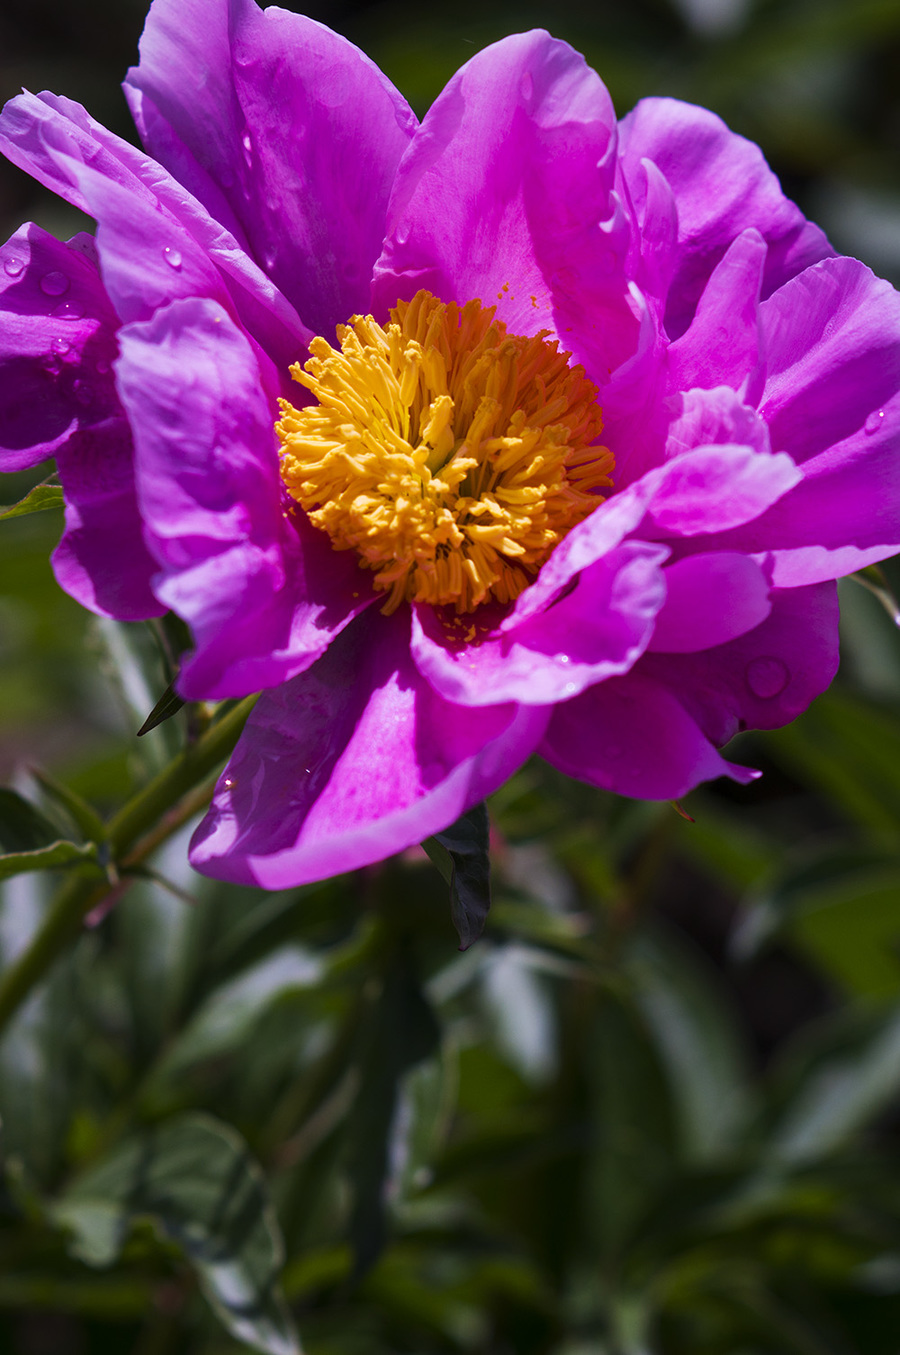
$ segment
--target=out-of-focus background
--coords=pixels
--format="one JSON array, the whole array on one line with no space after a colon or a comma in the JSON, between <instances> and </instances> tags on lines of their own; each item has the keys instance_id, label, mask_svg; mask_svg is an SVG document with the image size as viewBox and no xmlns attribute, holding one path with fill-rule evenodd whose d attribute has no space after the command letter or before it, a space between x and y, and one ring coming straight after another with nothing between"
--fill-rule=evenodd
<instances>
[{"instance_id":1,"label":"out-of-focus background","mask_svg":"<svg viewBox=\"0 0 900 1355\"><path fill-rule=\"evenodd\" d=\"M0 1201L0 1350L15 1355L220 1355L250 1346L278 1353L278 1326L259 1291L260 1256L284 1241L284 1291L312 1355L897 1355L900 1324L900 637L881 599L851 580L842 584L842 672L832 691L789 730L742 737L731 752L766 773L754 786L713 785L688 798L692 825L668 807L617 801L530 765L494 798L496 902L486 939L458 958L438 876L414 856L373 875L282 895L212 887L185 868L183 839L97 928L18 1025L0 1060L0 1110L8 1175ZM612 0L519 4L385 1L306 8L370 53L422 114L450 74L476 50L509 32L540 25L582 50L606 81L621 115L645 94L668 94L709 106L761 146L788 191L842 250L900 284L900 0ZM166 684L157 646L145 628L96 622L56 588L48 562L61 522L53 511L0 523L0 780L26 786L24 764L37 763L108 812L184 738L181 716L137 745L133 733ZM78 100L116 133L133 136L118 82L135 58L145 7L133 0L4 0L0 16L0 97L46 88ZM249 1191L243 1224L222 1235L220 1215L176 1175L186 1141L206 1132L237 1195ZM5 163L0 166L0 220L7 235L28 218L64 238L87 223ZM8 952L46 906L43 879L24 875L6 886L0 943ZM134 1143L168 1184L169 1212L115 1152ZM252 1298L243 1320L228 1309L216 1263L231 1267ZM18 475L0 485L0 502L15 502L37 477Z\"/></svg>"}]
</instances>

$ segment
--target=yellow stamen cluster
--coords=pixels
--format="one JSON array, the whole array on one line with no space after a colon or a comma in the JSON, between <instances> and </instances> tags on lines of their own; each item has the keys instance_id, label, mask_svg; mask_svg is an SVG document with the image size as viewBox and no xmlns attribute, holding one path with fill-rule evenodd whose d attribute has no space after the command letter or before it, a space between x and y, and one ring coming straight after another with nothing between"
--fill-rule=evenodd
<instances>
[{"instance_id":1,"label":"yellow stamen cluster","mask_svg":"<svg viewBox=\"0 0 900 1355\"><path fill-rule=\"evenodd\" d=\"M340 353L321 338L313 339L305 368L294 364L291 376L313 393L318 403L299 409L282 400L277 433L282 444L281 470L288 492L338 549L355 549L387 597L383 610L391 613L406 599L469 613L490 599L507 604L528 584L557 542L603 500L598 491L611 485L612 453L595 443L603 428L596 389L543 332L534 338L511 335L477 299L460 308L421 290L411 302L399 302L384 329L370 316L356 316L338 331Z\"/></svg>"}]
</instances>

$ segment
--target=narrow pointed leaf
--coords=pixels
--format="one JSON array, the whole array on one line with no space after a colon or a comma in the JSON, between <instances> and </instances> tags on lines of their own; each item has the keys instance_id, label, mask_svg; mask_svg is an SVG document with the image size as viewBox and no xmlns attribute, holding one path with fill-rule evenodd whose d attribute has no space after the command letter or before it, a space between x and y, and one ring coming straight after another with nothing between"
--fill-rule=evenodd
<instances>
[{"instance_id":1,"label":"narrow pointed leaf","mask_svg":"<svg viewBox=\"0 0 900 1355\"><path fill-rule=\"evenodd\" d=\"M482 802L462 816L451 826L426 840L422 846L450 887L451 918L460 938L460 950L466 950L483 932L491 902L490 891L489 824L486 806Z\"/></svg>"},{"instance_id":2,"label":"narrow pointed leaf","mask_svg":"<svg viewBox=\"0 0 900 1355\"><path fill-rule=\"evenodd\" d=\"M43 483L36 486L21 500L15 504L8 506L0 507L0 519L8 519L28 515L34 513L64 507L63 491L59 485Z\"/></svg>"}]
</instances>

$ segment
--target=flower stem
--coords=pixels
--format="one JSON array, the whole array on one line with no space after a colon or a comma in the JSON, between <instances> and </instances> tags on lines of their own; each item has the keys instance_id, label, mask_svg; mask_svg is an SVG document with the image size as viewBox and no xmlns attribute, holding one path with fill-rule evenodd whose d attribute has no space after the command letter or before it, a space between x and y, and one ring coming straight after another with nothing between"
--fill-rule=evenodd
<instances>
[{"instance_id":1,"label":"flower stem","mask_svg":"<svg viewBox=\"0 0 900 1355\"><path fill-rule=\"evenodd\" d=\"M238 703L212 724L197 741L182 751L175 759L135 795L107 824L107 841L113 862L126 866L135 864L173 833L205 802L210 790L198 801L196 791L233 749L258 696L251 696ZM0 1033L5 1029L12 1017L53 964L79 934L85 916L118 886L113 880L99 879L96 874L72 873L55 896L43 922L29 945L0 977Z\"/></svg>"}]
</instances>

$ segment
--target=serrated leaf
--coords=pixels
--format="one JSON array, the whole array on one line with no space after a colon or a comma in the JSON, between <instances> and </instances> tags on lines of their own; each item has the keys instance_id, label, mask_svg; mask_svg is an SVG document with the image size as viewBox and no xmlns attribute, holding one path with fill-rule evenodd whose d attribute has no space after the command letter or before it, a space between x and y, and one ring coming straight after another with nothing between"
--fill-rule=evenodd
<instances>
[{"instance_id":1,"label":"serrated leaf","mask_svg":"<svg viewBox=\"0 0 900 1355\"><path fill-rule=\"evenodd\" d=\"M0 520L23 516L52 509L64 507L64 498L62 488L58 485L43 483L34 487L22 500L11 506L0 508Z\"/></svg>"},{"instance_id":2,"label":"serrated leaf","mask_svg":"<svg viewBox=\"0 0 900 1355\"><path fill-rule=\"evenodd\" d=\"M450 887L451 917L460 939L460 949L465 950L482 935L490 907L489 819L485 804L481 803L463 815L451 826L423 842L423 848Z\"/></svg>"},{"instance_id":3,"label":"serrated leaf","mask_svg":"<svg viewBox=\"0 0 900 1355\"><path fill-rule=\"evenodd\" d=\"M97 847L95 843L80 844L61 838L58 828L23 797L8 788L0 788L0 879L5 879L23 872L60 867L97 858Z\"/></svg>"},{"instance_id":4,"label":"serrated leaf","mask_svg":"<svg viewBox=\"0 0 900 1355\"><path fill-rule=\"evenodd\" d=\"M120 1144L104 1161L80 1179L51 1210L58 1223L72 1232L71 1251L88 1264L105 1267L115 1260L135 1219L149 1215L161 1233L180 1248L195 1269L214 1310L234 1337L266 1355L300 1355L297 1337L281 1295L279 1281L284 1248L263 1175L235 1130L209 1117L192 1114L175 1117Z\"/></svg>"}]
</instances>

